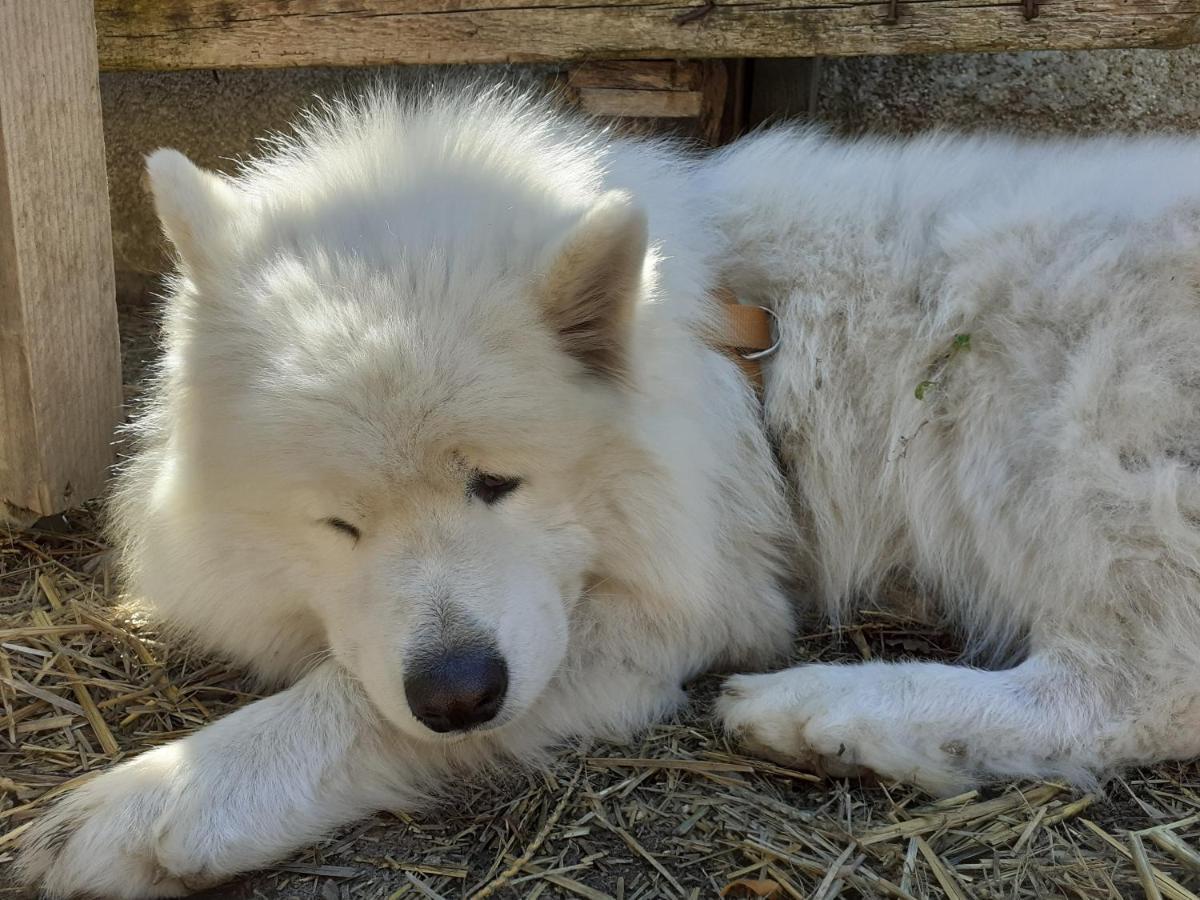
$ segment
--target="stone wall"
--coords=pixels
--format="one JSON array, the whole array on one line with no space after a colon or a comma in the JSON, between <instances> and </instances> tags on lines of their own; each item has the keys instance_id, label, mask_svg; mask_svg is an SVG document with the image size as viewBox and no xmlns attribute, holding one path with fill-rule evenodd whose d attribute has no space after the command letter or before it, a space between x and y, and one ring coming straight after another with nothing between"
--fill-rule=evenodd
<instances>
[{"instance_id":1,"label":"stone wall","mask_svg":"<svg viewBox=\"0 0 1200 900\"><path fill-rule=\"evenodd\" d=\"M1200 46L1181 50L1127 50L915 57L880 57L821 61L817 108L817 117L848 133L877 132L905 133L936 126L964 129L1004 129L1035 133L1097 133L1107 131L1200 131Z\"/></svg>"}]
</instances>

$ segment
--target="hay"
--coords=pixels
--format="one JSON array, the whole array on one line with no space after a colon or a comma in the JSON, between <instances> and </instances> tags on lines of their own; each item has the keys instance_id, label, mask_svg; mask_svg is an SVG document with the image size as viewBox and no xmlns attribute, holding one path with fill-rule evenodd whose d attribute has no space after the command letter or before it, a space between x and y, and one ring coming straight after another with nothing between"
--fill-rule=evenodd
<instances>
[{"instance_id":1,"label":"hay","mask_svg":"<svg viewBox=\"0 0 1200 900\"><path fill-rule=\"evenodd\" d=\"M630 900L655 897L898 898L1195 897L1200 886L1200 769L1192 764L1133 771L1111 783L1104 795L1080 794L1055 783L1024 783L935 801L910 787L848 780L832 781L741 755L711 728L709 710L718 679L705 678L692 687L693 706L676 720L652 728L628 746L600 744L564 750L546 770L512 774L500 782L459 786L442 810L417 817L381 813L271 868L203 896L352 898L571 897ZM193 657L166 643L152 625L120 615L111 554L97 535L93 512L77 511L40 530L0 533L0 873L9 867L22 832L48 799L120 760L189 732L254 699L241 673L218 660ZM905 619L875 613L846 632L813 631L796 641L798 660L952 658L955 648L939 633ZM126 320L125 337L152 334L141 320ZM135 373L147 353L131 350L126 362ZM22 897L18 888L0 886L0 897Z\"/></svg>"},{"instance_id":2,"label":"hay","mask_svg":"<svg viewBox=\"0 0 1200 900\"><path fill-rule=\"evenodd\" d=\"M651 729L630 746L597 745L565 750L547 770L513 774L502 783L463 786L442 811L417 818L381 814L272 868L207 896L402 897L562 897L607 898L772 896L782 898L890 897L907 898L1156 896L1192 900L1200 886L1200 796L1195 765L1175 765L1129 773L1098 797L1049 783L1028 783L936 801L904 786L830 780L738 754L709 725L708 709L716 678L696 684L693 708L677 720ZM253 699L240 673L218 661L192 657L164 642L151 625L123 617L117 609L112 556L96 535L90 512L68 515L57 529L0 534L0 871L12 860L20 834L45 801L116 761L178 737ZM816 632L799 639L796 655L804 659L895 658L915 652L945 659L951 651L941 636L914 623L877 614L849 633Z\"/></svg>"}]
</instances>

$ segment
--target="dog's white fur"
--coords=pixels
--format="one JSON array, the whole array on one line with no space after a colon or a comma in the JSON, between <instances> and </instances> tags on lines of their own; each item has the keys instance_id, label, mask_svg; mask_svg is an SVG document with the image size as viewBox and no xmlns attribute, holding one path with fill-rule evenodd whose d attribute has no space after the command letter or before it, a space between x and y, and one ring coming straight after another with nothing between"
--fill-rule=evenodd
<instances>
[{"instance_id":1,"label":"dog's white fur","mask_svg":"<svg viewBox=\"0 0 1200 900\"><path fill-rule=\"evenodd\" d=\"M832 772L860 766L944 792L1006 775L1062 776L1084 783L1115 766L1200 754L1200 149L1200 139L1033 141L933 137L902 143L838 143L781 132L750 139L714 161L703 176L725 239L726 276L746 300L771 303L782 319L782 347L769 375L765 413L796 491L804 579L835 616L900 572L941 601L979 655L1016 666L995 671L917 663L821 666L731 680L721 705L723 720L770 754L821 760Z\"/></svg>"},{"instance_id":2,"label":"dog's white fur","mask_svg":"<svg viewBox=\"0 0 1200 900\"><path fill-rule=\"evenodd\" d=\"M795 574L837 616L901 572L941 598L979 648L1021 653L1020 665L995 671L921 663L818 666L732 679L719 707L726 724L768 753L844 771L861 766L940 790L1023 773L1089 779L1118 764L1200 754L1197 658L1200 535L1200 142L1157 140L1022 144L995 139L846 144L783 130L749 139L703 163L663 144L617 138L505 92L438 91L409 102L382 93L325 111L233 180L203 172L170 150L148 161L157 207L181 264L166 314L167 353L136 456L121 479L113 511L132 593L197 643L291 686L187 738L136 758L65 796L28 834L22 873L50 894L173 895L266 863L368 810L422 805L446 777L500 757L526 758L567 735L622 735L674 709L688 677L715 666L760 666L787 647L793 614L781 581ZM407 659L465 627L488 634L509 664L510 690L496 727L450 738L428 731L408 710L402 681ZM753 395L732 363L709 346L717 281L778 311L783 348L767 369L766 420L792 482L789 505ZM467 496L472 470L523 477L521 488L492 507ZM328 526L332 516L361 529L358 541Z\"/></svg>"}]
</instances>

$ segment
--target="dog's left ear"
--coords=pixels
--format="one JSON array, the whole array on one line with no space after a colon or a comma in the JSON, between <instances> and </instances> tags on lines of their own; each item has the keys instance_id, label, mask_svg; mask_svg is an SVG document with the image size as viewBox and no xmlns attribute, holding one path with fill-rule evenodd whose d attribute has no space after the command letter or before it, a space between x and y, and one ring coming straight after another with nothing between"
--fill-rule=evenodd
<instances>
[{"instance_id":1,"label":"dog's left ear","mask_svg":"<svg viewBox=\"0 0 1200 900\"><path fill-rule=\"evenodd\" d=\"M555 248L539 291L543 311L566 352L581 362L589 372L608 378L619 378L625 373L628 338L644 266L648 240L646 216L625 191L611 191L603 195Z\"/></svg>"}]
</instances>

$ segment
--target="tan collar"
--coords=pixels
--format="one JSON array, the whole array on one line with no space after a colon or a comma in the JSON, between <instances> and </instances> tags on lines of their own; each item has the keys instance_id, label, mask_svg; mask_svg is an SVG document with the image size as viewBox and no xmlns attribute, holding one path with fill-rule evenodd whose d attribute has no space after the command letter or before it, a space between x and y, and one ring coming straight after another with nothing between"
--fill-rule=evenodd
<instances>
[{"instance_id":1,"label":"tan collar","mask_svg":"<svg viewBox=\"0 0 1200 900\"><path fill-rule=\"evenodd\" d=\"M776 330L777 323L774 313L766 307L742 305L731 291L722 288L715 291L713 296L718 300L722 313L717 332L712 341L714 347L727 355L741 368L756 391L760 394L763 386L761 360L772 356L778 348L779 340Z\"/></svg>"}]
</instances>

